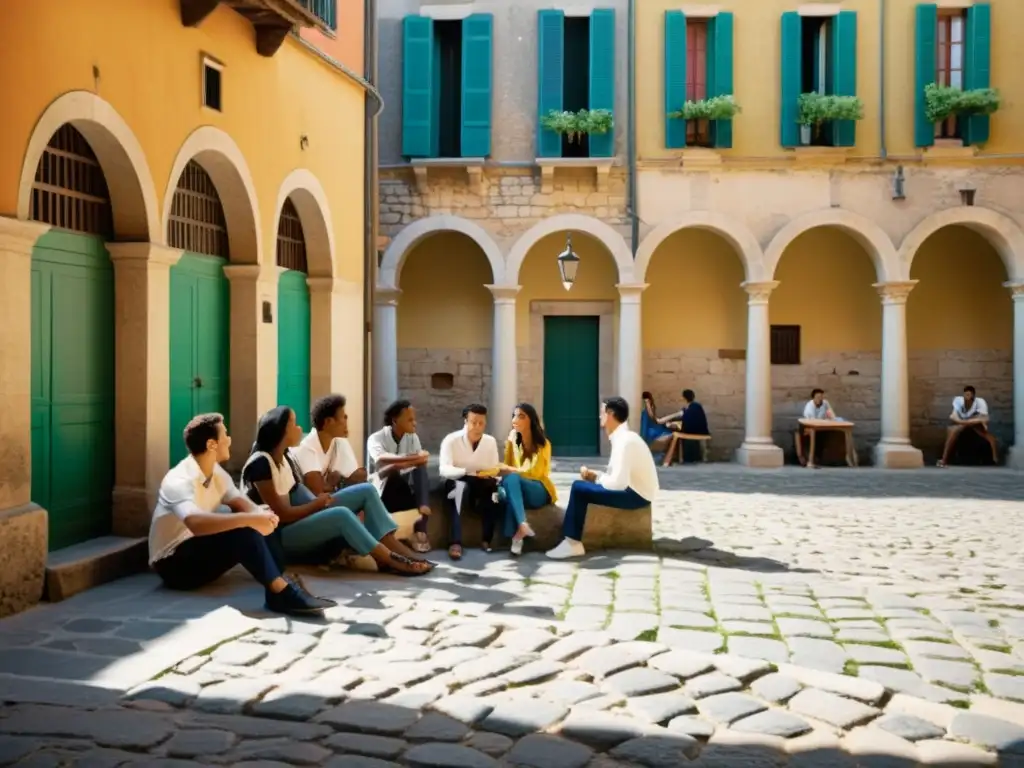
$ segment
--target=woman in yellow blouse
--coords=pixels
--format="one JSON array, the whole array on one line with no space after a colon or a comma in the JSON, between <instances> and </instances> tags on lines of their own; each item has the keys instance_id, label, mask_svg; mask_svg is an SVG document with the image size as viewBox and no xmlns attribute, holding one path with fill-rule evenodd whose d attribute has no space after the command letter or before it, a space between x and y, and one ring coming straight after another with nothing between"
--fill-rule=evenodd
<instances>
[{"instance_id":1,"label":"woman in yellow blouse","mask_svg":"<svg viewBox=\"0 0 1024 768\"><path fill-rule=\"evenodd\" d=\"M524 539L535 535L526 518L526 509L538 509L556 501L557 495L550 477L551 455L551 445L545 434L536 410L530 403L520 403L515 407L512 422L512 430L506 443L504 463L501 468L500 494L505 503L505 535L512 538L511 553L518 556L522 553Z\"/></svg>"}]
</instances>

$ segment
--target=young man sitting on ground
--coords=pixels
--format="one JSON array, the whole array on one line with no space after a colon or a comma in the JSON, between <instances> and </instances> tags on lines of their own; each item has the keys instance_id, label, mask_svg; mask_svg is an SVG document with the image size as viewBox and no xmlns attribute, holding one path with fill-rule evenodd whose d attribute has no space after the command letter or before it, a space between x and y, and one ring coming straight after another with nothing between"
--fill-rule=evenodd
<instances>
[{"instance_id":1,"label":"young man sitting on ground","mask_svg":"<svg viewBox=\"0 0 1024 768\"><path fill-rule=\"evenodd\" d=\"M275 514L254 504L237 490L228 474L219 464L229 458L231 442L221 414L212 413L195 416L184 429L184 439L190 455L169 471L161 484L149 534L150 563L167 587L178 590L193 590L210 583L240 563L265 589L266 608L274 612L296 615L318 613L336 603L309 595L299 581L285 578L283 550L274 538L279 521ZM228 506L233 514L224 514L217 511L222 504Z\"/></svg>"},{"instance_id":2,"label":"young man sitting on ground","mask_svg":"<svg viewBox=\"0 0 1024 768\"><path fill-rule=\"evenodd\" d=\"M977 397L975 387L967 384L963 391L963 395L954 398L946 442L944 446L942 458L938 461L937 466L946 467L953 449L961 435L966 431L971 430L984 439L990 446L993 464L998 464L998 446L995 436L988 430L989 414L987 403L983 398Z\"/></svg>"}]
</instances>

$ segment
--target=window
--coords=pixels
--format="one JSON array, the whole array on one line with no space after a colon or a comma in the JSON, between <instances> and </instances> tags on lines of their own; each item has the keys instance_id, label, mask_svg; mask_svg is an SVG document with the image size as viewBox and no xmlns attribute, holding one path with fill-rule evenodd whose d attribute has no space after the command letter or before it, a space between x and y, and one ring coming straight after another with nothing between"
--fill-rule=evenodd
<instances>
[{"instance_id":1,"label":"window","mask_svg":"<svg viewBox=\"0 0 1024 768\"><path fill-rule=\"evenodd\" d=\"M333 31L337 31L337 0L301 0L301 4L312 13Z\"/></svg>"},{"instance_id":2,"label":"window","mask_svg":"<svg viewBox=\"0 0 1024 768\"><path fill-rule=\"evenodd\" d=\"M202 60L202 82L203 106L218 111L222 111L222 79L223 65L213 59L204 56Z\"/></svg>"},{"instance_id":3,"label":"window","mask_svg":"<svg viewBox=\"0 0 1024 768\"><path fill-rule=\"evenodd\" d=\"M434 21L435 47L435 63L438 69L435 81L439 86L435 99L439 139L439 157L453 158L462 156L461 140L462 44L462 21Z\"/></svg>"},{"instance_id":4,"label":"window","mask_svg":"<svg viewBox=\"0 0 1024 768\"><path fill-rule=\"evenodd\" d=\"M688 101L697 101L706 99L708 95L707 79L708 27L707 19L687 19L687 69L686 97ZM711 146L710 122L706 120L688 121L686 143L690 146Z\"/></svg>"},{"instance_id":5,"label":"window","mask_svg":"<svg viewBox=\"0 0 1024 768\"><path fill-rule=\"evenodd\" d=\"M936 36L936 84L943 86L949 86L962 89L964 85L964 49L966 21L964 11L952 10L945 10L938 14ZM946 138L950 139L961 138L956 116L951 116L945 121L935 125L935 138Z\"/></svg>"},{"instance_id":6,"label":"window","mask_svg":"<svg viewBox=\"0 0 1024 768\"><path fill-rule=\"evenodd\" d=\"M573 112L590 109L590 85L589 68L580 66L580 62L590 62L590 17L570 17L565 19L563 45L563 110ZM568 136L562 136L562 157L590 157L589 137L585 135L577 137L570 143Z\"/></svg>"},{"instance_id":7,"label":"window","mask_svg":"<svg viewBox=\"0 0 1024 768\"><path fill-rule=\"evenodd\" d=\"M801 48L801 93L816 93L824 95L831 93L832 74L830 64L831 58L831 19L824 17L804 17L802 21ZM801 143L807 145L826 146L831 144L831 132L826 124L816 132L809 126L801 126Z\"/></svg>"},{"instance_id":8,"label":"window","mask_svg":"<svg viewBox=\"0 0 1024 768\"><path fill-rule=\"evenodd\" d=\"M800 365L800 356L801 344L800 325L771 325L770 330L770 360L772 365Z\"/></svg>"}]
</instances>

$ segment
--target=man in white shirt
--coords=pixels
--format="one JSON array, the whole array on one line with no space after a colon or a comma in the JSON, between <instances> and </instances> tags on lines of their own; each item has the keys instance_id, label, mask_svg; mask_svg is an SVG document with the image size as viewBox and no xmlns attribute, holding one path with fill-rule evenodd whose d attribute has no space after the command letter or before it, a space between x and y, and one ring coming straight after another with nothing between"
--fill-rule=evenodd
<instances>
[{"instance_id":1,"label":"man in white shirt","mask_svg":"<svg viewBox=\"0 0 1024 768\"><path fill-rule=\"evenodd\" d=\"M837 419L830 404L825 398L824 390L815 387L811 394L811 398L805 405L801 418L811 420L828 421ZM819 440L815 447L815 456L805 458L805 442L809 442L809 433L805 431L803 426L798 424L795 434L795 442L798 461L801 466L808 466L815 468L822 452L824 444L824 440Z\"/></svg>"},{"instance_id":2,"label":"man in white shirt","mask_svg":"<svg viewBox=\"0 0 1024 768\"><path fill-rule=\"evenodd\" d=\"M951 452L960 436L967 430L973 431L983 438L990 446L993 463L998 463L998 448L995 436L988 430L989 410L985 400L976 396L975 386L967 385L963 391L963 396L954 397L947 437L942 456L937 465L941 467L947 466Z\"/></svg>"},{"instance_id":3,"label":"man in white shirt","mask_svg":"<svg viewBox=\"0 0 1024 768\"><path fill-rule=\"evenodd\" d=\"M161 484L149 534L150 563L167 587L179 590L196 589L213 581L240 563L265 589L266 608L271 611L295 615L318 613L336 603L309 594L298 580L284 578L283 554L274 537L279 520L271 511L258 507L236 489L230 477L219 463L229 458L231 441L221 415L213 413L195 416L185 428L183 436L190 455L168 472ZM221 505L227 506L233 514L224 514L217 511Z\"/></svg>"},{"instance_id":4,"label":"man in white shirt","mask_svg":"<svg viewBox=\"0 0 1024 768\"><path fill-rule=\"evenodd\" d=\"M461 527L461 515L473 508L480 512L483 518L482 547L486 551L490 552L499 505L496 498L498 483L497 472L500 462L496 440L493 436L486 434L487 410L482 404L471 404L463 410L464 428L446 436L442 442L439 453L439 471L445 482L445 498L450 501L451 529L449 555L455 561L462 557Z\"/></svg>"},{"instance_id":5,"label":"man in white shirt","mask_svg":"<svg viewBox=\"0 0 1024 768\"><path fill-rule=\"evenodd\" d=\"M651 452L641 436L628 428L629 405L622 397L610 397L602 403L600 421L611 442L611 454L606 472L598 473L586 467L580 469L580 480L573 482L564 518L562 542L546 554L552 559L565 559L585 555L585 550L582 541L588 506L596 504L628 511L640 509L652 503L659 489L658 475Z\"/></svg>"},{"instance_id":6,"label":"man in white shirt","mask_svg":"<svg viewBox=\"0 0 1024 768\"><path fill-rule=\"evenodd\" d=\"M301 482L314 494L333 493L342 487L367 482L367 472L358 462L348 439L348 425L345 396L338 394L331 394L316 400L311 409L312 430L291 453L302 474Z\"/></svg>"}]
</instances>

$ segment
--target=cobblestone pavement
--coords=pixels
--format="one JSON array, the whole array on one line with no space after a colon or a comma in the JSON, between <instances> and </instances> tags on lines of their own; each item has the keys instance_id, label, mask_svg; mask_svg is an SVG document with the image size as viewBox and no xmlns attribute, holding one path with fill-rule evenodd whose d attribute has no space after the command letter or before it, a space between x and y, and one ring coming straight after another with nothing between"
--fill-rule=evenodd
<instances>
[{"instance_id":1,"label":"cobblestone pavement","mask_svg":"<svg viewBox=\"0 0 1024 768\"><path fill-rule=\"evenodd\" d=\"M836 470L761 472L716 466L667 470L654 516L659 553L599 553L576 564L471 552L456 568L446 564L426 578L404 579L365 573L308 573L309 586L342 602L321 622L287 620L257 612L262 592L237 573L201 593L182 595L159 590L152 575L135 577L0 622L0 765L326 765L345 768L533 766L537 768L643 766L805 766L1024 765L1024 572L1019 541L1024 522L1022 475L999 470L894 472ZM690 536L710 539L714 546L694 552ZM558 474L564 492L572 474Z\"/></svg>"}]
</instances>

